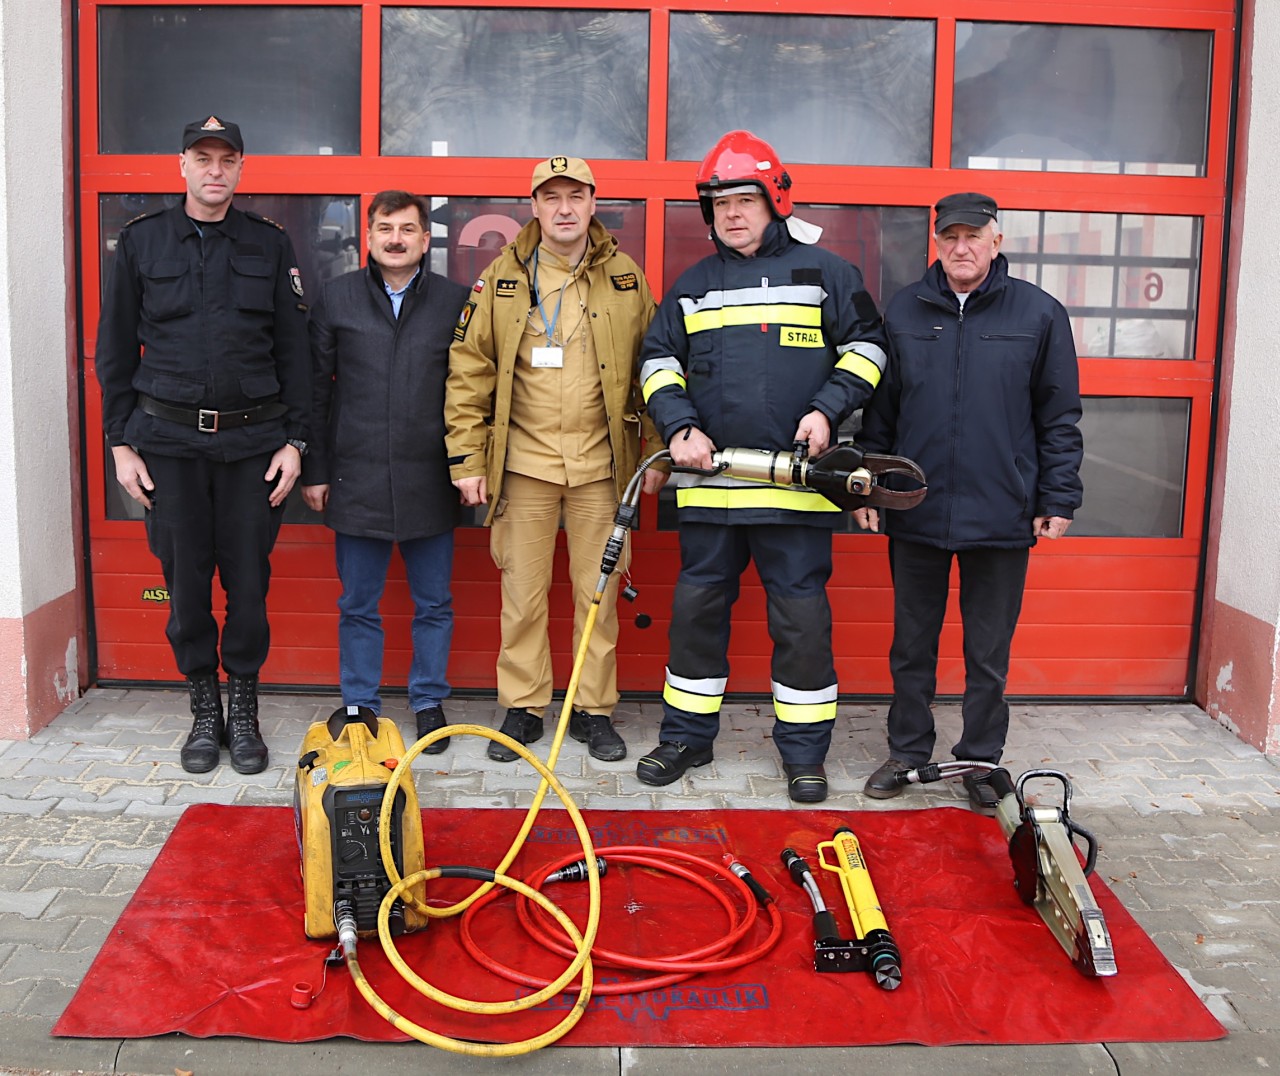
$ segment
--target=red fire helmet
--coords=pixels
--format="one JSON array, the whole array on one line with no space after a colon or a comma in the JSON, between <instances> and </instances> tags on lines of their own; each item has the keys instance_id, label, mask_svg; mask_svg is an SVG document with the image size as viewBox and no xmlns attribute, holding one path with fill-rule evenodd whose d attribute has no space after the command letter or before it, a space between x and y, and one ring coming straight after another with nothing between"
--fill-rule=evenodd
<instances>
[{"instance_id":1,"label":"red fire helmet","mask_svg":"<svg viewBox=\"0 0 1280 1076\"><path fill-rule=\"evenodd\" d=\"M704 219L708 223L713 222L712 199L727 190L753 184L763 192L776 218L785 219L791 216L793 207L790 191L792 181L773 149L766 141L745 130L735 130L724 135L702 161L697 174L697 186Z\"/></svg>"}]
</instances>

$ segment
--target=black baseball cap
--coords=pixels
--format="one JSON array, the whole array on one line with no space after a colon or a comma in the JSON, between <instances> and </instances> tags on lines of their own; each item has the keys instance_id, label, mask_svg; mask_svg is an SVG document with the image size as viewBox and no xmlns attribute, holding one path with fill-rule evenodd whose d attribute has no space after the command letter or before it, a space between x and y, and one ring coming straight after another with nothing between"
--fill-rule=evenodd
<instances>
[{"instance_id":1,"label":"black baseball cap","mask_svg":"<svg viewBox=\"0 0 1280 1076\"><path fill-rule=\"evenodd\" d=\"M201 139L210 138L222 140L237 152L244 153L244 145L240 130L237 124L220 120L216 115L210 115L206 119L196 120L186 125L183 132L182 151L186 150Z\"/></svg>"},{"instance_id":2,"label":"black baseball cap","mask_svg":"<svg viewBox=\"0 0 1280 1076\"><path fill-rule=\"evenodd\" d=\"M935 233L940 233L948 227L957 223L980 227L997 219L997 203L990 197L980 193L966 192L951 194L939 200L935 207L936 216Z\"/></svg>"}]
</instances>

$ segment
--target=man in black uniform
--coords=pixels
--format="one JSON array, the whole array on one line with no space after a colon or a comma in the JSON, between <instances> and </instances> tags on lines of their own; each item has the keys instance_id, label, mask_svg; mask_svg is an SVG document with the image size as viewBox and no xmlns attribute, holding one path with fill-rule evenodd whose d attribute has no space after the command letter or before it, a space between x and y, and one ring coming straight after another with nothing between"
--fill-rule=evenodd
<instances>
[{"instance_id":1,"label":"man in black uniform","mask_svg":"<svg viewBox=\"0 0 1280 1076\"><path fill-rule=\"evenodd\" d=\"M224 742L238 773L257 773L266 767L268 754L257 720L258 673L269 650L266 598L270 574L269 555L279 530L285 498L300 474L308 433L311 379L303 289L291 242L278 224L230 206L243 166L243 140L238 126L211 116L185 126L179 163L187 187L183 205L135 219L122 229L102 310L95 359L102 395L104 429L121 486L145 508L149 547L160 560L171 601L167 633L179 669L188 681L194 724L180 754L188 772L206 772L216 767ZM212 579L216 567L227 599L221 646L212 609ZM225 724L218 673L220 663L229 677Z\"/></svg>"}]
</instances>

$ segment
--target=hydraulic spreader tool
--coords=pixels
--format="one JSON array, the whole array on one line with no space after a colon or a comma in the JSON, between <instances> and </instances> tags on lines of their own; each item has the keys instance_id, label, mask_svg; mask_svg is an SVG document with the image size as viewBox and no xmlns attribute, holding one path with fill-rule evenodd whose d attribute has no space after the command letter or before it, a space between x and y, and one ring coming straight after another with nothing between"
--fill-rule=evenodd
<instances>
[{"instance_id":1,"label":"hydraulic spreader tool","mask_svg":"<svg viewBox=\"0 0 1280 1076\"><path fill-rule=\"evenodd\" d=\"M672 465L672 470L687 473L751 480L778 486L810 489L820 493L838 507L845 510L869 507L892 509L908 509L920 503L927 493L926 476L916 462L905 457L866 453L853 442L841 442L812 457L808 455L807 442L796 442L790 452L729 447L712 453L712 468L704 469ZM900 490L886 487L882 480L890 476L899 476L915 488Z\"/></svg>"},{"instance_id":2,"label":"hydraulic spreader tool","mask_svg":"<svg viewBox=\"0 0 1280 1076\"><path fill-rule=\"evenodd\" d=\"M1023 901L1035 909L1081 973L1092 978L1117 975L1115 955L1107 924L1086 879L1094 871L1099 845L1093 834L1070 818L1071 782L1065 773L1042 768L1025 771L1015 783L1007 770L988 763L957 761L930 764L905 771L897 777L900 784L927 783L946 778L985 774L1000 798L995 815L1006 838L1014 874L1014 886ZM1028 803L1024 790L1028 780L1050 779L1062 783L1062 806ZM1085 842L1085 861L1082 869L1074 841L1077 836Z\"/></svg>"},{"instance_id":3,"label":"hydraulic spreader tool","mask_svg":"<svg viewBox=\"0 0 1280 1076\"><path fill-rule=\"evenodd\" d=\"M841 936L834 914L827 908L807 862L791 848L784 849L780 857L792 878L809 896L814 908L814 965L817 972L870 972L881 989L894 990L902 983L901 955L890 932L857 838L849 827L839 827L831 841L819 843L817 847L821 868L838 875L855 935L853 940ZM833 856L829 861L824 854L829 850Z\"/></svg>"}]
</instances>

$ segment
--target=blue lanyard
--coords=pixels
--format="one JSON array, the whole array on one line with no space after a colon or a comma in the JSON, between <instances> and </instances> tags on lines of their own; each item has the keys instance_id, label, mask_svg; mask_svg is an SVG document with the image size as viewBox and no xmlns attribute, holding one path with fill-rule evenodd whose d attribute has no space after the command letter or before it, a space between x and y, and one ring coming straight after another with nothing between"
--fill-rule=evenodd
<instances>
[{"instance_id":1,"label":"blue lanyard","mask_svg":"<svg viewBox=\"0 0 1280 1076\"><path fill-rule=\"evenodd\" d=\"M559 320L566 288L573 278L572 271L561 287L553 317L548 321L537 283L537 273L539 254L536 248L531 261L531 279L533 293L537 307L544 323L545 333L549 344L557 346L555 338L555 330Z\"/></svg>"}]
</instances>

